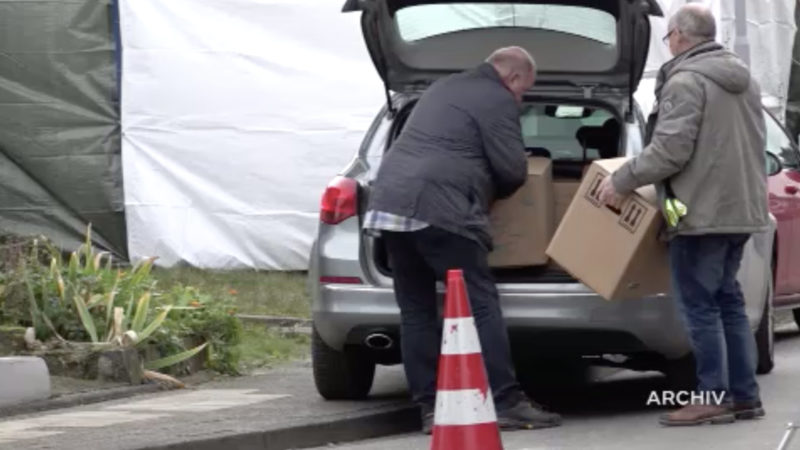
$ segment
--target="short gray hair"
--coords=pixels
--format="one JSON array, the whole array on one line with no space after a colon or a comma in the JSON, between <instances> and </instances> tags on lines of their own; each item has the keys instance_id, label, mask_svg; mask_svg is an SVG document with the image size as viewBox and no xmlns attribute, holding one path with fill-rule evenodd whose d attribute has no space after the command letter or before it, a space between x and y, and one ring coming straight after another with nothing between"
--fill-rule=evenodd
<instances>
[{"instance_id":1,"label":"short gray hair","mask_svg":"<svg viewBox=\"0 0 800 450\"><path fill-rule=\"evenodd\" d=\"M495 50L486 60L497 68L501 68L523 74L529 73L536 76L536 64L534 59L527 50L518 46L512 46Z\"/></svg>"},{"instance_id":2,"label":"short gray hair","mask_svg":"<svg viewBox=\"0 0 800 450\"><path fill-rule=\"evenodd\" d=\"M680 9L676 14L671 17L669 24L670 30L677 30L689 39L698 43L716 39L716 21L714 15L708 8L695 4L688 4Z\"/></svg>"}]
</instances>

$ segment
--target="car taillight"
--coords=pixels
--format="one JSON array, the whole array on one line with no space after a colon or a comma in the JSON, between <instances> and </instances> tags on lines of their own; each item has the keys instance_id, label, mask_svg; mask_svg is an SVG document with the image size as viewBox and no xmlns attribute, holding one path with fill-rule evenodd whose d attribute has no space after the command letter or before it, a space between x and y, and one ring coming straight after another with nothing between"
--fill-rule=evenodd
<instances>
[{"instance_id":1,"label":"car taillight","mask_svg":"<svg viewBox=\"0 0 800 450\"><path fill-rule=\"evenodd\" d=\"M320 215L320 220L327 224L335 225L357 214L357 182L352 179L340 176L336 176L328 185L322 197Z\"/></svg>"}]
</instances>

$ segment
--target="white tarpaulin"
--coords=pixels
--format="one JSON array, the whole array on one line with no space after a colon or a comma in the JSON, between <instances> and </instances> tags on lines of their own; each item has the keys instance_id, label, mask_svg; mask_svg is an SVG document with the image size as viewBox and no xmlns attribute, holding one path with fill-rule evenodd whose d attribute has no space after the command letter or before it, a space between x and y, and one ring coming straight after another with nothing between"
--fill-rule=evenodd
<instances>
[{"instance_id":1,"label":"white tarpaulin","mask_svg":"<svg viewBox=\"0 0 800 450\"><path fill-rule=\"evenodd\" d=\"M796 26L794 19L796 0L659 0L664 10L665 18L652 19L652 35L649 60L645 71L653 77L658 68L672 57L662 39L667 33L667 18L687 3L699 3L710 7L718 21L717 41L731 50L737 50L736 14L736 3L744 4L746 13L746 34L751 71L761 85L764 103L774 113L782 118L785 110ZM646 113L651 108L654 81L651 77L640 85L637 97Z\"/></svg>"},{"instance_id":2,"label":"white tarpaulin","mask_svg":"<svg viewBox=\"0 0 800 450\"><path fill-rule=\"evenodd\" d=\"M123 162L129 250L133 259L158 255L160 264L170 265L180 261L203 267L225 268L306 269L309 250L316 230L319 199L326 183L350 161L370 121L383 103L382 85L365 50L357 14L340 14L341 0L120 0L123 51L122 108ZM784 104L794 32L794 0L747 0L748 28L753 69L766 93ZM711 4L722 21L719 40L732 46L734 36L734 0L714 0ZM670 57L661 39L666 32L666 22L655 19L648 69L655 69ZM647 111L653 84L645 82L637 94ZM665 1L665 12L672 12L686 0ZM481 14L472 14L468 20L480 20Z\"/></svg>"},{"instance_id":3,"label":"white tarpaulin","mask_svg":"<svg viewBox=\"0 0 800 450\"><path fill-rule=\"evenodd\" d=\"M342 0L124 0L120 1L123 48L122 115L124 181L130 253L133 259L154 255L163 266L183 260L196 266L221 268L248 267L271 269L305 269L317 223L319 202L325 186L352 158L368 125L383 103L382 85L364 48L358 14L341 14Z\"/></svg>"}]
</instances>

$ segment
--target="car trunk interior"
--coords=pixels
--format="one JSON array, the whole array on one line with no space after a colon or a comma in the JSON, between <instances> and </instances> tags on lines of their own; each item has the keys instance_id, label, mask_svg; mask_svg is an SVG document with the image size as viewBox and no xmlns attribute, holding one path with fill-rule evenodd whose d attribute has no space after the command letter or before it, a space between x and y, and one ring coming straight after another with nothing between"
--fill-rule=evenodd
<instances>
[{"instance_id":1,"label":"car trunk interior","mask_svg":"<svg viewBox=\"0 0 800 450\"><path fill-rule=\"evenodd\" d=\"M522 106L521 121L524 141L528 155L552 159L552 183L572 186L572 190L576 190L585 169L596 159L612 158L619 155L622 141L620 118L610 109L596 104L561 103L560 102L528 102ZM574 279L551 260L550 264L524 267L493 267L493 273L497 281L503 283L577 283ZM391 276L391 267L384 244L378 236L371 245L376 266L383 275ZM389 143L398 137L415 103L411 102L398 111L391 134ZM561 200L562 208L556 207L556 223L560 221L568 202Z\"/></svg>"}]
</instances>

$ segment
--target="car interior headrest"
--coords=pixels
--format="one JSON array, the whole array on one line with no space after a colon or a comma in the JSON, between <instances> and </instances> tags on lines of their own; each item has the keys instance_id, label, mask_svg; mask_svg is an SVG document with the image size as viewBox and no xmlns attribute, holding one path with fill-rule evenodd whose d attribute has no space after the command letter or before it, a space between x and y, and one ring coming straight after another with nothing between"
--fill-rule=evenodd
<instances>
[{"instance_id":1,"label":"car interior headrest","mask_svg":"<svg viewBox=\"0 0 800 450\"><path fill-rule=\"evenodd\" d=\"M537 157L552 158L552 154L548 149L541 147L526 147L526 151L530 157Z\"/></svg>"},{"instance_id":2,"label":"car interior headrest","mask_svg":"<svg viewBox=\"0 0 800 450\"><path fill-rule=\"evenodd\" d=\"M583 147L597 149L601 159L613 158L617 155L617 151L619 147L620 125L616 119L612 118L606 121L602 126L585 126L578 129L575 137Z\"/></svg>"}]
</instances>

